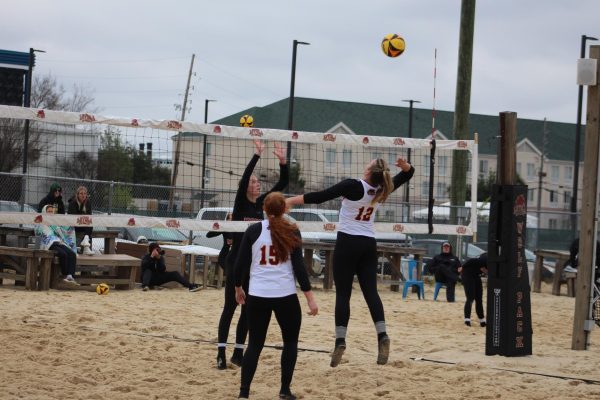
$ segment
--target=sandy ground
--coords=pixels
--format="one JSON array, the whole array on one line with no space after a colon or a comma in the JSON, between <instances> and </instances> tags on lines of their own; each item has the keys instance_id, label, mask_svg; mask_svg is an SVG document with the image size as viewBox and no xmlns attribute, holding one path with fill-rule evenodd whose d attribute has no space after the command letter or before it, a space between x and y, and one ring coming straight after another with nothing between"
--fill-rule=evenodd
<instances>
[{"instance_id":1,"label":"sandy ground","mask_svg":"<svg viewBox=\"0 0 600 400\"><path fill-rule=\"evenodd\" d=\"M5 285L0 288L0 399L235 399L238 393L241 369L233 366L224 371L216 369L216 335L224 290L208 289L193 294L181 289L112 291L106 297L83 291L31 292ZM462 315L464 296L461 286L457 288L457 303L432 302L432 286L427 287L427 300L419 301L413 293L404 301L399 293L391 292L388 287L380 287L392 348L389 364L376 366L376 335L364 301L355 283L346 352L342 363L336 368L329 367L329 352L332 348L334 332L333 311L334 295L332 291L314 290L321 311L317 317L303 316L300 347L309 350L300 352L291 391L303 399L600 399L600 359L598 331L592 331L589 351L571 351L571 341L574 298L552 296L547 285L541 294L532 293L533 355L524 357L485 356L485 328L464 326ZM276 399L279 391L279 350L269 346L263 351L251 391L251 399ZM281 341L278 327L273 321L266 344L279 345ZM535 374L560 375L562 379ZM306 311L305 298L301 296L302 308ZM586 384L585 379L598 382Z\"/></svg>"}]
</instances>

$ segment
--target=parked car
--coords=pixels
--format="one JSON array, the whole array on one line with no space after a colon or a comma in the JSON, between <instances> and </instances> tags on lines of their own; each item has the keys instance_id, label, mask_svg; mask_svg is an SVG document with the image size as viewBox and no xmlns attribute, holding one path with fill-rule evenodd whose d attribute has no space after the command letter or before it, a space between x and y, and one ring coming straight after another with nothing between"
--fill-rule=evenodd
<instances>
[{"instance_id":1,"label":"parked car","mask_svg":"<svg viewBox=\"0 0 600 400\"><path fill-rule=\"evenodd\" d=\"M302 208L297 208L289 211L288 214L297 221L302 222L339 222L339 210L322 209Z\"/></svg>"},{"instance_id":2,"label":"parked car","mask_svg":"<svg viewBox=\"0 0 600 400\"><path fill-rule=\"evenodd\" d=\"M0 211L3 212L20 212L21 210L21 206L18 202L12 201L0 200ZM28 204L24 204L24 212L33 212L33 213L37 212L37 210Z\"/></svg>"}]
</instances>

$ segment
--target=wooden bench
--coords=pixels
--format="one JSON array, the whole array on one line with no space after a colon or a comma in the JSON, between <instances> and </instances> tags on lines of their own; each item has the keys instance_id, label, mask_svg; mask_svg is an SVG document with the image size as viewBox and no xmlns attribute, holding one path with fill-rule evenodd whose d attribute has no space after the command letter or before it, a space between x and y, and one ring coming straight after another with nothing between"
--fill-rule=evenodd
<instances>
[{"instance_id":1,"label":"wooden bench","mask_svg":"<svg viewBox=\"0 0 600 400\"><path fill-rule=\"evenodd\" d=\"M533 252L536 256L533 281L532 291L539 293L541 290L541 273L543 262L545 257L556 259L555 268L552 283L552 294L555 295L560 296L561 285L564 283L567 287L567 295L570 297L575 297L575 286L576 272L568 272L564 274L565 276L563 280L563 270L570 257L570 253L567 251L555 250L539 249Z\"/></svg>"},{"instance_id":2,"label":"wooden bench","mask_svg":"<svg viewBox=\"0 0 600 400\"><path fill-rule=\"evenodd\" d=\"M25 283L25 288L29 290L43 290L45 282L44 280L50 270L50 266L54 256L53 252L45 250L38 250L26 248L0 246L0 285L3 279L8 279ZM11 269L14 273L6 272Z\"/></svg>"},{"instance_id":3,"label":"wooden bench","mask_svg":"<svg viewBox=\"0 0 600 400\"><path fill-rule=\"evenodd\" d=\"M115 285L115 289L134 289L136 279L140 264L140 259L135 257L123 254L103 254L94 256L77 255L77 262L76 271L87 272L90 273L83 276L77 276L76 281L80 284L86 284L93 285L101 283L105 283L109 285ZM48 278L44 277L40 290L47 290L46 282L49 282L49 287L56 288L75 287L72 285L63 283L60 277L60 266L57 259L55 258ZM102 272L109 274L94 275L93 272Z\"/></svg>"}]
</instances>

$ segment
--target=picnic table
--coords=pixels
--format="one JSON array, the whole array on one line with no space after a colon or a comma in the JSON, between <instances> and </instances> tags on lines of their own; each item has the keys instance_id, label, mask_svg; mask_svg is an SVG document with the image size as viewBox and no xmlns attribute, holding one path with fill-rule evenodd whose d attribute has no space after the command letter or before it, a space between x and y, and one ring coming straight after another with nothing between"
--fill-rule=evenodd
<instances>
[{"instance_id":1,"label":"picnic table","mask_svg":"<svg viewBox=\"0 0 600 400\"><path fill-rule=\"evenodd\" d=\"M161 245L161 248L166 249L178 250L183 255L182 264L182 269L189 271L189 280L191 283L195 283L196 276L195 257L203 257L203 266L202 273L203 279L202 284L204 288L208 287L209 276L209 270L212 266L214 269L214 274L217 275L217 288L222 288L222 278L223 280L222 270L219 269L217 263L219 252L220 251L209 247L194 245Z\"/></svg>"},{"instance_id":2,"label":"picnic table","mask_svg":"<svg viewBox=\"0 0 600 400\"><path fill-rule=\"evenodd\" d=\"M563 282L563 270L567 261L569 260L570 254L568 251L547 249L539 249L533 252L536 256L534 271L532 291L538 293L541 291L541 281L543 264L544 258L552 258L556 260L552 286L552 294L559 296L561 285ZM575 284L576 272L569 272L564 274L565 276L565 282L567 285L567 295L570 297L575 297Z\"/></svg>"},{"instance_id":3,"label":"picnic table","mask_svg":"<svg viewBox=\"0 0 600 400\"><path fill-rule=\"evenodd\" d=\"M426 249L418 248L408 247L393 243L377 243L377 251L390 261L392 267L391 272L391 282L390 289L395 292L399 292L399 283L401 276L401 261L403 256L413 256L417 263L417 279L421 279L423 257L426 253ZM335 247L335 243L329 242L321 242L305 240L302 245L304 252L304 258L306 267L310 275L315 275L312 266L313 251L323 251L325 254L325 263L323 285L324 290L333 288L333 252Z\"/></svg>"}]
</instances>

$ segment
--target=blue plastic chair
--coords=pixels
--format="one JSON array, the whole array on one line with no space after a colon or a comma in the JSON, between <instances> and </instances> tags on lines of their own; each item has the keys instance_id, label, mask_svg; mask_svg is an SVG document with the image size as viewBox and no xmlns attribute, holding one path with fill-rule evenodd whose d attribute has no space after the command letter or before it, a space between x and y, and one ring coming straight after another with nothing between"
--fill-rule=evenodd
<instances>
[{"instance_id":1,"label":"blue plastic chair","mask_svg":"<svg viewBox=\"0 0 600 400\"><path fill-rule=\"evenodd\" d=\"M408 273L405 280L403 288L402 299L406 298L408 291L408 289L414 287L412 286L417 286L418 290L418 298L421 299L421 295L424 300L424 282L421 280L417 280L417 262L414 260L408 260Z\"/></svg>"},{"instance_id":2,"label":"blue plastic chair","mask_svg":"<svg viewBox=\"0 0 600 400\"><path fill-rule=\"evenodd\" d=\"M434 293L434 301L436 301L440 290L442 288L446 288L446 286L444 283L440 282L436 282L435 284Z\"/></svg>"}]
</instances>

